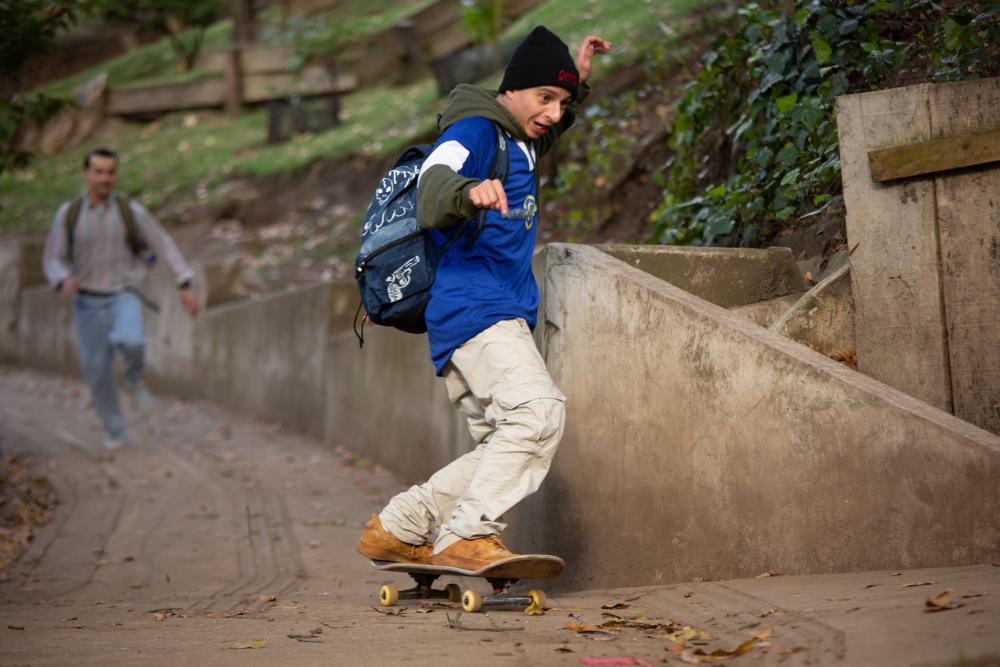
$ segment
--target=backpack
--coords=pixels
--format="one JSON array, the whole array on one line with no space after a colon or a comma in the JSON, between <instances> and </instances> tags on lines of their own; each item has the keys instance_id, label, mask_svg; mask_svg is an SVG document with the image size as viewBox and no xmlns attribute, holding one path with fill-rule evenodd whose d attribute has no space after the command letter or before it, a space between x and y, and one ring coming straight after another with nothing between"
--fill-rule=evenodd
<instances>
[{"instance_id":1,"label":"backpack","mask_svg":"<svg viewBox=\"0 0 1000 667\"><path fill-rule=\"evenodd\" d=\"M147 244L141 237L137 227L134 214L127 198L122 196L115 196L118 211L125 228L126 242L134 256L140 257L147 248ZM72 261L75 228L81 214L83 205L83 196L72 201L65 217L67 244L67 257Z\"/></svg>"},{"instance_id":2,"label":"backpack","mask_svg":"<svg viewBox=\"0 0 1000 667\"><path fill-rule=\"evenodd\" d=\"M424 162L433 149L431 143L408 148L380 181L371 199L361 230L361 246L355 262L355 276L362 299L355 316L355 333L362 347L364 322L358 334L357 322L362 306L371 322L411 333L427 332L424 315L439 260L462 236L471 231L468 240L470 248L485 223L486 209L480 212L478 223L468 220L457 223L445 243L438 247L429 231L418 224L416 215L417 179ZM497 138L497 146L489 178L505 181L509 170L509 160L505 135L494 122Z\"/></svg>"}]
</instances>

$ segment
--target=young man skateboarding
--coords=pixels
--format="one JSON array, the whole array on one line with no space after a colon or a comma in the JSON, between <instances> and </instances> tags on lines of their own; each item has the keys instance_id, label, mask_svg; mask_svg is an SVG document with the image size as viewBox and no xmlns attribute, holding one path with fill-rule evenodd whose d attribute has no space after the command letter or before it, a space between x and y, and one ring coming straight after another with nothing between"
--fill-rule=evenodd
<instances>
[{"instance_id":1,"label":"young man skateboarding","mask_svg":"<svg viewBox=\"0 0 1000 667\"><path fill-rule=\"evenodd\" d=\"M476 448L434 474L428 481L395 496L379 515L372 515L361 533L357 550L372 559L477 569L513 555L499 539L505 513L537 489L547 473L563 430L565 397L553 382L532 338L540 296L530 268L537 230L538 192L537 161L573 122L576 110L587 95L593 55L610 51L611 44L596 36L586 36L573 59L566 45L545 27L538 27L516 48L497 92L462 84L453 91L439 124L443 132L419 173L417 201L418 222L432 231L439 246L445 245L454 224L477 218L486 210L485 221L477 236L454 243L440 261L425 316L432 359L454 405L467 418ZM499 140L507 141L508 175L504 181L489 179Z\"/></svg>"},{"instance_id":2,"label":"young man skateboarding","mask_svg":"<svg viewBox=\"0 0 1000 667\"><path fill-rule=\"evenodd\" d=\"M84 174L87 186L83 195L62 205L57 211L44 248L43 267L46 277L63 298L73 300L73 316L82 371L105 432L104 447L113 451L127 443L126 426L119 404L112 369L113 356L117 351L123 356L126 387L141 411L150 410L152 400L142 382L145 344L140 300L134 290L146 276L147 264L143 249L148 248L164 259L177 281L181 305L193 317L198 311L199 301L191 286L192 272L174 243L157 221L142 205L115 192L118 161L115 153L107 149L94 149L84 159Z\"/></svg>"}]
</instances>

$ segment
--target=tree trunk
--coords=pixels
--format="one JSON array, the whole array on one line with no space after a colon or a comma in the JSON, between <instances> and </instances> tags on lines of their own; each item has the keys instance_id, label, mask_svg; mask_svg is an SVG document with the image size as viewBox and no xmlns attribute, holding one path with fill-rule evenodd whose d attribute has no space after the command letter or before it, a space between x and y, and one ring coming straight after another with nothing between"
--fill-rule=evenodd
<instances>
[{"instance_id":1,"label":"tree trunk","mask_svg":"<svg viewBox=\"0 0 1000 667\"><path fill-rule=\"evenodd\" d=\"M255 42L257 39L257 31L256 12L253 0L231 0L231 9L234 21L234 41L238 44L246 44Z\"/></svg>"}]
</instances>

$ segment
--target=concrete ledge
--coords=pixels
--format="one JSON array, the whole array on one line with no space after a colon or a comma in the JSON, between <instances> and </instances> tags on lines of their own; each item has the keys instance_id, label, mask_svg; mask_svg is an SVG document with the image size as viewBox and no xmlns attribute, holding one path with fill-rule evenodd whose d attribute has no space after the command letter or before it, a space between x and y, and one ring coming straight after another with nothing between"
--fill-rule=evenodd
<instances>
[{"instance_id":1,"label":"concrete ledge","mask_svg":"<svg viewBox=\"0 0 1000 667\"><path fill-rule=\"evenodd\" d=\"M769 327L799 301L802 296L797 293L758 302L734 307L727 309L739 315L760 326Z\"/></svg>"},{"instance_id":2,"label":"concrete ledge","mask_svg":"<svg viewBox=\"0 0 1000 667\"><path fill-rule=\"evenodd\" d=\"M562 582L574 588L753 576L762 572L817 573L969 564L993 561L1000 552L1000 438L912 398L587 246L549 245L544 258L546 359L557 382L569 398L566 436L541 496L519 513L515 521L539 526L527 532L539 548L564 556L570 564Z\"/></svg>"},{"instance_id":3,"label":"concrete ledge","mask_svg":"<svg viewBox=\"0 0 1000 667\"><path fill-rule=\"evenodd\" d=\"M844 265L804 295L785 313L772 324L771 330L825 354L855 347L854 322L854 306L851 292L850 265Z\"/></svg>"},{"instance_id":4,"label":"concrete ledge","mask_svg":"<svg viewBox=\"0 0 1000 667\"><path fill-rule=\"evenodd\" d=\"M669 246L601 245L596 247L605 253L712 303L727 308L760 302L791 294L804 293L807 286L794 261L792 251L787 248L774 247L766 249L683 247Z\"/></svg>"}]
</instances>

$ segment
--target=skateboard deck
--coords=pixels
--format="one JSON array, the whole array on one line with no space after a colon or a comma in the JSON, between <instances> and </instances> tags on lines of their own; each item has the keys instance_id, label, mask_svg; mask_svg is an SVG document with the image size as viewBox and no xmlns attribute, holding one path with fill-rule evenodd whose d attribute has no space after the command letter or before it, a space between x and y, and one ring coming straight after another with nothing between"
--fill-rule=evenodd
<instances>
[{"instance_id":1,"label":"skateboard deck","mask_svg":"<svg viewBox=\"0 0 1000 667\"><path fill-rule=\"evenodd\" d=\"M380 571L408 573L417 585L413 588L401 591L389 584L382 586L379 593L379 601L385 606L393 606L400 600L446 599L452 602L461 602L464 611L475 612L490 609L523 609L533 604L539 608L545 608L545 596L541 590L532 590L526 595L512 594L507 589L520 579L549 579L559 576L566 565L560 557L550 555L534 554L516 556L498 561L476 571L446 566L428 565L372 560L372 565ZM493 591L492 595L483 596L470 589L463 592L457 584L450 584L443 589L434 589L433 584L438 577L445 575L484 578L491 584Z\"/></svg>"}]
</instances>

